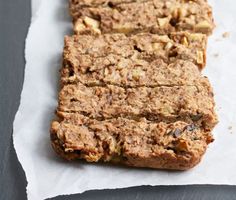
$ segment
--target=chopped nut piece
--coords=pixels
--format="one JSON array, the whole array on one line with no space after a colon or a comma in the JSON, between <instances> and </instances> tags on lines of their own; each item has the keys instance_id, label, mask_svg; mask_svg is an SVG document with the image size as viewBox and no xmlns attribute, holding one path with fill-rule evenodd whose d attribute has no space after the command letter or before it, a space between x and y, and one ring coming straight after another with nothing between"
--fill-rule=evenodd
<instances>
[{"instance_id":1,"label":"chopped nut piece","mask_svg":"<svg viewBox=\"0 0 236 200\"><path fill-rule=\"evenodd\" d=\"M84 21L86 25L91 27L94 28L99 28L99 22L97 20L90 18L86 16L84 19Z\"/></svg>"},{"instance_id":2,"label":"chopped nut piece","mask_svg":"<svg viewBox=\"0 0 236 200\"><path fill-rule=\"evenodd\" d=\"M159 35L159 37L160 41L164 42L164 43L168 41L169 41L169 39L168 35Z\"/></svg>"},{"instance_id":3,"label":"chopped nut piece","mask_svg":"<svg viewBox=\"0 0 236 200\"><path fill-rule=\"evenodd\" d=\"M167 26L170 20L167 16L166 18L158 18L158 22L159 26L163 28L164 26L165 28L166 24Z\"/></svg>"},{"instance_id":4,"label":"chopped nut piece","mask_svg":"<svg viewBox=\"0 0 236 200\"><path fill-rule=\"evenodd\" d=\"M165 47L165 50L170 50L172 48L173 44L170 42L168 42Z\"/></svg>"},{"instance_id":5,"label":"chopped nut piece","mask_svg":"<svg viewBox=\"0 0 236 200\"><path fill-rule=\"evenodd\" d=\"M164 44L162 43L153 43L152 45L154 50L158 50L163 49Z\"/></svg>"},{"instance_id":6,"label":"chopped nut piece","mask_svg":"<svg viewBox=\"0 0 236 200\"><path fill-rule=\"evenodd\" d=\"M132 72L132 76L134 80L138 81L142 75L143 77L144 75L144 73L141 68L136 68L138 69L134 69Z\"/></svg>"},{"instance_id":7,"label":"chopped nut piece","mask_svg":"<svg viewBox=\"0 0 236 200\"><path fill-rule=\"evenodd\" d=\"M189 46L188 41L186 37L183 37L182 42L183 45L188 46L188 44Z\"/></svg>"},{"instance_id":8,"label":"chopped nut piece","mask_svg":"<svg viewBox=\"0 0 236 200\"><path fill-rule=\"evenodd\" d=\"M105 76L109 74L109 72L108 68L105 68L104 70L104 74Z\"/></svg>"},{"instance_id":9,"label":"chopped nut piece","mask_svg":"<svg viewBox=\"0 0 236 200\"><path fill-rule=\"evenodd\" d=\"M128 26L129 25L125 26L127 25L124 25L120 26L114 27L114 31L118 33L122 33L127 34L133 31L134 29L133 28Z\"/></svg>"},{"instance_id":10,"label":"chopped nut piece","mask_svg":"<svg viewBox=\"0 0 236 200\"><path fill-rule=\"evenodd\" d=\"M74 27L75 31L78 33L79 33L83 32L86 28L86 26L78 20L75 24Z\"/></svg>"},{"instance_id":11,"label":"chopped nut piece","mask_svg":"<svg viewBox=\"0 0 236 200\"><path fill-rule=\"evenodd\" d=\"M204 55L202 51L197 51L197 63L200 64L204 63Z\"/></svg>"},{"instance_id":12,"label":"chopped nut piece","mask_svg":"<svg viewBox=\"0 0 236 200\"><path fill-rule=\"evenodd\" d=\"M211 28L212 30L212 25L207 21L201 21L203 22L199 22L195 27L195 30L200 32L207 33Z\"/></svg>"},{"instance_id":13,"label":"chopped nut piece","mask_svg":"<svg viewBox=\"0 0 236 200\"><path fill-rule=\"evenodd\" d=\"M175 112L173 108L172 107L167 105L163 105L161 109L161 112L163 113L163 117L164 116L172 115L170 114Z\"/></svg>"},{"instance_id":14,"label":"chopped nut piece","mask_svg":"<svg viewBox=\"0 0 236 200\"><path fill-rule=\"evenodd\" d=\"M201 41L203 39L203 35L201 34L196 33L192 33L188 35L188 39L192 41Z\"/></svg>"},{"instance_id":15,"label":"chopped nut piece","mask_svg":"<svg viewBox=\"0 0 236 200\"><path fill-rule=\"evenodd\" d=\"M179 18L183 18L186 17L187 13L187 10L183 8L179 7L181 8L178 8L178 16Z\"/></svg>"},{"instance_id":16,"label":"chopped nut piece","mask_svg":"<svg viewBox=\"0 0 236 200\"><path fill-rule=\"evenodd\" d=\"M99 28L100 24L99 21L96 20L89 17L85 16L83 20L83 21L86 26L91 28L93 32L94 31L96 33L100 34L101 32L101 30ZM77 30L78 29L74 30L77 31Z\"/></svg>"},{"instance_id":17,"label":"chopped nut piece","mask_svg":"<svg viewBox=\"0 0 236 200\"><path fill-rule=\"evenodd\" d=\"M117 68L118 69L120 70L127 67L129 63L129 60L125 59L122 59L119 63L118 61Z\"/></svg>"},{"instance_id":18,"label":"chopped nut piece","mask_svg":"<svg viewBox=\"0 0 236 200\"><path fill-rule=\"evenodd\" d=\"M195 20L190 18L185 18L185 22L187 26L193 28L195 25ZM199 32L199 30L196 30L196 32ZM200 30L200 32L201 32L201 31Z\"/></svg>"},{"instance_id":19,"label":"chopped nut piece","mask_svg":"<svg viewBox=\"0 0 236 200\"><path fill-rule=\"evenodd\" d=\"M186 140L182 139L178 139L174 144L175 144L175 150L181 152L183 151L184 152L188 151L188 144Z\"/></svg>"},{"instance_id":20,"label":"chopped nut piece","mask_svg":"<svg viewBox=\"0 0 236 200\"><path fill-rule=\"evenodd\" d=\"M84 160L85 158L87 162L98 162L102 155L100 154L101 155L97 154L94 154L96 153L89 152L88 155L84 156Z\"/></svg>"}]
</instances>

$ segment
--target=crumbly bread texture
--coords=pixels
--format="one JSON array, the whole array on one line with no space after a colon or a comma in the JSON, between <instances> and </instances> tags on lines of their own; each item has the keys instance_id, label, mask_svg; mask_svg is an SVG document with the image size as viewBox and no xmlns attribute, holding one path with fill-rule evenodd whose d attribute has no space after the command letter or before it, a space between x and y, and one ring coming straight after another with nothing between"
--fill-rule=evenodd
<instances>
[{"instance_id":1,"label":"crumbly bread texture","mask_svg":"<svg viewBox=\"0 0 236 200\"><path fill-rule=\"evenodd\" d=\"M200 34L184 32L179 32L166 35L160 35L145 33L129 36L124 35L126 34L105 34L97 36L91 35L75 35L71 37L67 36L65 38L64 59L65 63L73 66L73 67L81 69L81 71L96 71L99 67L104 69L104 66L108 66L115 65L119 68L127 69L130 64L138 66L139 65L143 67L158 59L162 59L165 64L170 64L177 60L185 60L196 64L200 70L206 65L206 48L207 38L204 34Z\"/></svg>"},{"instance_id":2,"label":"crumbly bread texture","mask_svg":"<svg viewBox=\"0 0 236 200\"><path fill-rule=\"evenodd\" d=\"M166 122L174 122L180 120L189 123L194 123L200 127L210 131L215 125L217 121L215 116L214 109L213 93L212 93L211 88L207 79L203 77L196 85L188 86L176 86L168 87L164 86L152 88L147 87L129 88L124 88L112 85L88 87L80 83L65 85L60 92L59 97L59 102L58 111L82 114L91 118L102 120L121 117L126 118L139 120L139 119L144 117L149 120L159 122L163 121Z\"/></svg>"},{"instance_id":3,"label":"crumbly bread texture","mask_svg":"<svg viewBox=\"0 0 236 200\"><path fill-rule=\"evenodd\" d=\"M190 62L181 60L178 60L169 65L165 63L160 59L154 61L148 62L142 60L130 59L116 58L116 56L111 55L103 58L92 59L88 58L88 60L79 62L76 64L67 60L61 70L61 84L64 85L68 83L75 83L80 82L87 86L100 86L108 84L124 87L137 87L144 86L148 87L167 86L194 85L200 79L198 67ZM87 56L82 56L82 59L87 59ZM87 63L91 63L91 65L87 65ZM80 60L78 56L76 59Z\"/></svg>"},{"instance_id":4,"label":"crumbly bread texture","mask_svg":"<svg viewBox=\"0 0 236 200\"><path fill-rule=\"evenodd\" d=\"M81 4L79 0L70 2L70 12L73 18L74 24L74 31L79 34L91 32L95 34L108 33L123 33L128 34L140 32L149 32L153 33L164 34L186 30L190 32L197 32L211 35L214 25L211 8L206 0L199 0L195 1L185 0L159 0L137 1L127 0L129 1L113 1L105 2L105 7L102 0L100 4L95 3L101 1L82 1Z\"/></svg>"},{"instance_id":5,"label":"crumbly bread texture","mask_svg":"<svg viewBox=\"0 0 236 200\"><path fill-rule=\"evenodd\" d=\"M83 115L72 113L60 113L60 120L52 122L51 133L52 146L59 155L68 160L80 159L84 159L89 162L95 162L102 161L116 163L120 163L131 166L140 167L144 167L164 169L183 170L191 168L200 162L202 156L206 150L208 144L213 141L211 133L203 130L193 124L189 124L181 121L177 121L173 123L167 123L163 122L157 123L152 122L142 119L138 121L122 118L117 118L100 121L89 118Z\"/></svg>"}]
</instances>

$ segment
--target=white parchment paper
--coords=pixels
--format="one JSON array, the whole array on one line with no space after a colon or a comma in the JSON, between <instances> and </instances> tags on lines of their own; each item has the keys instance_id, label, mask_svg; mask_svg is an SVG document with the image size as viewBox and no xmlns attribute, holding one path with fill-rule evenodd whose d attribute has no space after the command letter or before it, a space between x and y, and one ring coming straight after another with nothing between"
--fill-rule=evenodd
<instances>
[{"instance_id":1,"label":"white parchment paper","mask_svg":"<svg viewBox=\"0 0 236 200\"><path fill-rule=\"evenodd\" d=\"M236 185L236 94L236 0L211 0L210 2L214 9L214 13L217 26L213 36L210 37L208 48L208 59L207 66L204 72L209 78L215 90L215 97L217 104L217 110L220 122L214 130L215 141L209 148L201 163L193 169L185 172L172 172L153 170L135 169L89 164L77 162L69 163L63 161L56 156L50 146L49 131L50 121L54 118L54 113L57 103L57 99L59 72L61 65L61 57L63 46L63 38L65 34L71 34L72 26L68 15L67 0L35 0L33 9L34 13L28 36L26 40L26 47L25 52L26 60L25 77L20 106L15 118L14 125L14 145L19 159L25 171L28 183L27 188L28 200L37 200L65 194L81 193L87 190L95 189L120 188L141 185L171 185L194 184L225 184ZM229 37L223 38L222 33L229 32Z\"/></svg>"}]
</instances>

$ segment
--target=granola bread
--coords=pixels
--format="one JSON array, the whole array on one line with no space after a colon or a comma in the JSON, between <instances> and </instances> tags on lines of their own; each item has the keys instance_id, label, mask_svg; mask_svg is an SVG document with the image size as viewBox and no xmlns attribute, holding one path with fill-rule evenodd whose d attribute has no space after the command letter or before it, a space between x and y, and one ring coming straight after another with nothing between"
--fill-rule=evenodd
<instances>
[{"instance_id":1,"label":"granola bread","mask_svg":"<svg viewBox=\"0 0 236 200\"><path fill-rule=\"evenodd\" d=\"M149 32L153 33L164 34L186 30L190 32L197 32L211 35L214 25L211 8L206 0L189 1L183 0L152 0L141 2L143 1L127 1L129 2L115 4L112 0L105 7L104 4L95 6L90 3L86 5L86 1L82 1L82 3L77 3L80 1L70 1L70 10L74 23L74 31L79 34L88 32L96 34L107 33L123 33L128 34L140 32ZM102 4L105 1L101 1ZM84 6L80 5L84 3Z\"/></svg>"},{"instance_id":2,"label":"granola bread","mask_svg":"<svg viewBox=\"0 0 236 200\"><path fill-rule=\"evenodd\" d=\"M70 0L70 12L73 20L75 35L65 37L65 44L63 54L63 65L61 71L61 86L58 99L58 106L56 111L57 119L52 122L50 131L52 147L62 157L68 160L82 159L91 162L107 162L131 166L163 169L184 170L192 168L199 163L208 146L213 140L211 132L217 122L217 117L214 109L215 105L212 88L207 78L200 74L206 63L206 50L207 36L211 34L214 27L211 8L205 0L82 0Z\"/></svg>"},{"instance_id":3,"label":"granola bread","mask_svg":"<svg viewBox=\"0 0 236 200\"><path fill-rule=\"evenodd\" d=\"M169 123L161 122L157 123L148 121L144 119L138 121L122 118L118 118L101 121L89 118L83 115L72 113L61 113L59 120L52 123L51 130L51 139L54 150L62 157L68 160L80 159L84 159L89 162L96 162L101 161L105 162L120 163L131 166L140 167L144 167L164 169L185 170L193 167L200 162L202 156L205 152L207 147L213 140L211 133L203 130L193 124L189 124L181 121L177 121L173 123Z\"/></svg>"},{"instance_id":4,"label":"granola bread","mask_svg":"<svg viewBox=\"0 0 236 200\"><path fill-rule=\"evenodd\" d=\"M201 69L206 65L206 47L207 39L204 34L193 34L186 32L179 32L163 36L159 35L146 33L129 36L122 34L105 34L97 36L91 35L75 35L71 37L67 36L65 38L65 44L63 56L64 58L64 62L74 66L74 67L89 71L99 67L104 68L105 65L116 64L121 60L121 62L138 62L142 63L144 62L149 63L158 59L162 59L165 63L169 64L181 59L186 60L195 64Z\"/></svg>"}]
</instances>

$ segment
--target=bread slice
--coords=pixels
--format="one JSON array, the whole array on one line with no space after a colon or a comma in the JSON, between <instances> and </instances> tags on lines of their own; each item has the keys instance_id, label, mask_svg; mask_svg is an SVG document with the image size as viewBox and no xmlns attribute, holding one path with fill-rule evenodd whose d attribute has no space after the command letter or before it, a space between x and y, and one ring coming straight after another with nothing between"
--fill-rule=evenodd
<instances>
[{"instance_id":1,"label":"bread slice","mask_svg":"<svg viewBox=\"0 0 236 200\"><path fill-rule=\"evenodd\" d=\"M59 102L58 111L62 112L79 113L92 118L101 120L122 117L137 120L144 117L149 120L159 122L163 121L166 122L174 122L179 120L195 124L207 130L212 130L217 121L214 111L214 103L212 90L208 81L206 78L202 78L196 85L188 86L171 86L173 87L163 86L151 88L147 87L127 88L112 85L88 87L80 83L64 85L59 94Z\"/></svg>"},{"instance_id":2,"label":"bread slice","mask_svg":"<svg viewBox=\"0 0 236 200\"><path fill-rule=\"evenodd\" d=\"M52 122L51 131L51 135L52 145L56 152L62 157L68 160L83 159L89 162L96 162L100 161L123 164L138 167L145 167L162 169L185 170L193 167L200 162L202 156L206 150L208 144L213 141L212 136L209 132L203 130L193 124L189 124L181 121L177 121L173 123L169 123L161 122L157 123L148 121L144 119L140 119L140 121L122 118L117 118L101 121L89 118L83 115L72 113L60 113L60 120Z\"/></svg>"},{"instance_id":3,"label":"bread slice","mask_svg":"<svg viewBox=\"0 0 236 200\"><path fill-rule=\"evenodd\" d=\"M71 37L67 36L65 38L65 44L63 56L65 65L67 64L72 66L76 71L76 68L83 72L87 71L88 72L98 70L107 67L116 66L119 68L125 68L130 64L144 67L159 59L168 65L178 60L183 60L191 62L198 66L200 70L206 65L206 55L207 37L203 34L191 34L187 32L179 32L163 36L159 35L146 33L129 36L122 34L106 34L97 36L91 35L75 35Z\"/></svg>"},{"instance_id":4,"label":"bread slice","mask_svg":"<svg viewBox=\"0 0 236 200\"><path fill-rule=\"evenodd\" d=\"M70 1L70 12L73 18L74 24L74 32L79 33L92 32L97 34L102 33L123 33L128 34L140 32L147 32L163 34L185 30L192 32L197 32L211 35L214 25L211 8L206 0L189 1L183 0L152 0L141 2L143 1L132 1L128 0L127 2L123 1L118 1L118 4L112 3L117 1L111 1L104 6L102 0L100 5L95 3L94 5L90 3L92 1L82 1L82 3L77 3L80 1ZM119 3L124 2L126 3Z\"/></svg>"},{"instance_id":5,"label":"bread slice","mask_svg":"<svg viewBox=\"0 0 236 200\"><path fill-rule=\"evenodd\" d=\"M178 60L168 65L162 61L164 60L159 59L150 62L142 60L130 59L125 59L117 57L113 55L110 55L106 57L90 59L91 58L86 56L82 56L82 60L77 57L79 61L78 62L72 59L72 62L64 61L65 62L64 66L61 70L61 84L64 85L68 83L76 83L80 82L87 86L102 86L107 84L114 85L122 87L137 87L144 86L149 87L166 86L170 86L193 85L199 81L200 73L197 66L187 61L182 60Z\"/></svg>"}]
</instances>

